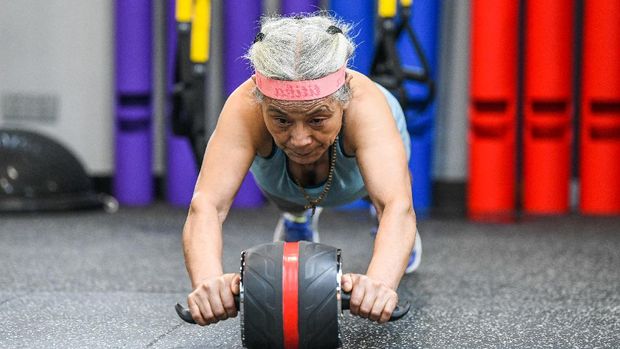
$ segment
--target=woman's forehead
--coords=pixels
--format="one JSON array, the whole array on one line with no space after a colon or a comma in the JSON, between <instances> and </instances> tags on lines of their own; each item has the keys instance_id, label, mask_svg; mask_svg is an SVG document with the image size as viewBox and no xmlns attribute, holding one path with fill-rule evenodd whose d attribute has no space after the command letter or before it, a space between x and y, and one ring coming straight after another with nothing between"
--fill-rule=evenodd
<instances>
[{"instance_id":1,"label":"woman's forehead","mask_svg":"<svg viewBox=\"0 0 620 349\"><path fill-rule=\"evenodd\" d=\"M323 110L325 111L332 112L336 110L338 103L329 97L319 99L304 101L294 101L278 100L269 98L265 98L263 102L264 102L268 110L277 110L295 113L305 113Z\"/></svg>"}]
</instances>

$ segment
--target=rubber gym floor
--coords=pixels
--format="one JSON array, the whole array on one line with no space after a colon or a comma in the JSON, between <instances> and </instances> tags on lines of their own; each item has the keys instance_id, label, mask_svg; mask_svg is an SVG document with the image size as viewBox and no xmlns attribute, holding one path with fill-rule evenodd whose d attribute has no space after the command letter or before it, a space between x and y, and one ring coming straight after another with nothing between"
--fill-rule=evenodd
<instances>
[{"instance_id":1,"label":"rubber gym floor","mask_svg":"<svg viewBox=\"0 0 620 349\"><path fill-rule=\"evenodd\" d=\"M342 332L343 348L617 348L620 344L620 218L597 218L572 216L530 219L507 225L473 223L463 219L432 219L419 222L424 249L422 265L416 273L404 277L399 288L399 296L412 302L411 311L401 321L380 325L344 313ZM239 317L206 327L185 324L175 314L174 303L185 300L190 288L182 259L181 233L186 211L160 203L147 208L123 208L115 214L93 211L62 213L0 215L0 348L241 348ZM371 222L366 212L348 212L325 210L321 218L320 229L323 243L343 248L343 271L363 273L371 255L372 239L369 233ZM238 271L240 250L271 240L278 213L272 206L260 210L232 210L225 225L225 271Z\"/></svg>"}]
</instances>

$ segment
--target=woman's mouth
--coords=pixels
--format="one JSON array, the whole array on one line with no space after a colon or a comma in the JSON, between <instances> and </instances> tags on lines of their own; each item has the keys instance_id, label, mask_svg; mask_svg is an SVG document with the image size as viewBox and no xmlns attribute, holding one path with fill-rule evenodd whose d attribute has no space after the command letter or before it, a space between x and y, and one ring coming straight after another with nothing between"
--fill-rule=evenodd
<instances>
[{"instance_id":1,"label":"woman's mouth","mask_svg":"<svg viewBox=\"0 0 620 349\"><path fill-rule=\"evenodd\" d=\"M289 149L286 149L288 154L291 156L297 157L300 158L306 158L310 156L314 153L315 150L314 149L306 150L307 149L301 150L302 149L297 150L292 148L287 148Z\"/></svg>"},{"instance_id":2,"label":"woman's mouth","mask_svg":"<svg viewBox=\"0 0 620 349\"><path fill-rule=\"evenodd\" d=\"M301 153L293 151L292 150L293 155L297 157L304 158L312 154L312 152Z\"/></svg>"}]
</instances>

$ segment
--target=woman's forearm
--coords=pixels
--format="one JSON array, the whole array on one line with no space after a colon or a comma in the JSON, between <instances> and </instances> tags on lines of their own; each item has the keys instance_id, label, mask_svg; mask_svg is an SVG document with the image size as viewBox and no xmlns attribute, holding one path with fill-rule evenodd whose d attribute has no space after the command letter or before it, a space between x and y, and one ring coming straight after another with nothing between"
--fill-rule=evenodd
<instances>
[{"instance_id":1,"label":"woman's forearm","mask_svg":"<svg viewBox=\"0 0 620 349\"><path fill-rule=\"evenodd\" d=\"M366 274L373 279L381 281L390 287L395 290L398 286L406 267L415 240L416 228L416 221L414 212L411 205L386 205L382 213L374 245L373 255Z\"/></svg>"},{"instance_id":2,"label":"woman's forearm","mask_svg":"<svg viewBox=\"0 0 620 349\"><path fill-rule=\"evenodd\" d=\"M186 265L187 270L194 288L203 280L210 277L223 275L222 258L222 250L223 246L222 237L222 220L215 206L204 203L197 204L193 202L190 208L187 220L184 227L183 236L183 247Z\"/></svg>"}]
</instances>

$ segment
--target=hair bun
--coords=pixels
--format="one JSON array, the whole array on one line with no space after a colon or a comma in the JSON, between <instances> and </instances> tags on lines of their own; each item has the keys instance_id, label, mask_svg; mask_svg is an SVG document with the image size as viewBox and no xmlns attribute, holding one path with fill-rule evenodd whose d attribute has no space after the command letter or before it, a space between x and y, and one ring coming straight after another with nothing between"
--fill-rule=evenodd
<instances>
[{"instance_id":1,"label":"hair bun","mask_svg":"<svg viewBox=\"0 0 620 349\"><path fill-rule=\"evenodd\" d=\"M261 32L258 32L256 35L254 40L253 43L259 42L263 40L265 36L265 34Z\"/></svg>"},{"instance_id":2,"label":"hair bun","mask_svg":"<svg viewBox=\"0 0 620 349\"><path fill-rule=\"evenodd\" d=\"M341 29L333 25L332 25L328 27L326 31L330 34L334 34L341 33L342 35L343 31Z\"/></svg>"}]
</instances>

